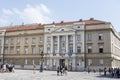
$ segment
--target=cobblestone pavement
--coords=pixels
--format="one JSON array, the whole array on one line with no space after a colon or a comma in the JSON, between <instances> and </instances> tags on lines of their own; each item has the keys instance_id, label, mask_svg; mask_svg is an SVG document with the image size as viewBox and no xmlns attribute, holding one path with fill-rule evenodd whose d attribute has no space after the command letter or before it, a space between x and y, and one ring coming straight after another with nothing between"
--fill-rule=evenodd
<instances>
[{"instance_id":1,"label":"cobblestone pavement","mask_svg":"<svg viewBox=\"0 0 120 80\"><path fill-rule=\"evenodd\" d=\"M105 77L101 77L98 73L89 73L89 74L86 72L68 72L68 75L58 76L56 75L56 71L46 71L42 72L42 73L36 70L34 73L32 70L15 70L15 73L0 73L0 80L118 80L114 78Z\"/></svg>"}]
</instances>

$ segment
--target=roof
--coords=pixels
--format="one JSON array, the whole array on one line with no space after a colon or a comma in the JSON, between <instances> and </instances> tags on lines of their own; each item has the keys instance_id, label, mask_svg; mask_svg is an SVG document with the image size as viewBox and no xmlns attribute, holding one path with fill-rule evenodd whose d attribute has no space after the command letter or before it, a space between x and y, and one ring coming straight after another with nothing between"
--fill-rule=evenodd
<instances>
[{"instance_id":1,"label":"roof","mask_svg":"<svg viewBox=\"0 0 120 80\"><path fill-rule=\"evenodd\" d=\"M28 30L38 29L42 28L40 29L44 28L44 26L40 24L33 24L35 25L32 24L30 25L24 25L18 26L8 27L4 28L6 27L2 28L0 28L0 30L4 30L5 29L7 31L15 31Z\"/></svg>"},{"instance_id":2,"label":"roof","mask_svg":"<svg viewBox=\"0 0 120 80\"><path fill-rule=\"evenodd\" d=\"M90 25L99 24L105 24L107 22L103 21L97 20L91 19L93 20L87 20L77 21L65 22L61 21L60 23L54 23L54 22L51 24L45 24L48 25L54 25L58 26L63 25L67 25L80 22L85 22L86 25Z\"/></svg>"},{"instance_id":3,"label":"roof","mask_svg":"<svg viewBox=\"0 0 120 80\"><path fill-rule=\"evenodd\" d=\"M6 27L2 28L0 28L0 30L12 31L16 31L27 30L38 29L42 29L45 27L43 26L49 25L53 25L58 26L63 25L67 25L80 22L85 22L86 25L99 24L105 24L106 22L105 21L95 20L92 18L89 20L81 20L77 21L65 22L62 21L58 23L44 24L45 25L38 24L24 25L17 26L9 27L4 28Z\"/></svg>"}]
</instances>

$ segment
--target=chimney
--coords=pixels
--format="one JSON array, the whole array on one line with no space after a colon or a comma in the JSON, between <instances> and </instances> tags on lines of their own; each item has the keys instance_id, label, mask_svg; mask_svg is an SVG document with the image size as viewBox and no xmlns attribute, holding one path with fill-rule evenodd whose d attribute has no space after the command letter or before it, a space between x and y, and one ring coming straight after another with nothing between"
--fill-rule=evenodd
<instances>
[{"instance_id":1,"label":"chimney","mask_svg":"<svg viewBox=\"0 0 120 80\"><path fill-rule=\"evenodd\" d=\"M64 23L64 21L61 21L61 23Z\"/></svg>"},{"instance_id":2,"label":"chimney","mask_svg":"<svg viewBox=\"0 0 120 80\"><path fill-rule=\"evenodd\" d=\"M94 20L94 18L90 18L90 20Z\"/></svg>"},{"instance_id":3,"label":"chimney","mask_svg":"<svg viewBox=\"0 0 120 80\"><path fill-rule=\"evenodd\" d=\"M81 22L84 20L80 19L78 20Z\"/></svg>"},{"instance_id":4,"label":"chimney","mask_svg":"<svg viewBox=\"0 0 120 80\"><path fill-rule=\"evenodd\" d=\"M54 20L52 24L55 24Z\"/></svg>"}]
</instances>

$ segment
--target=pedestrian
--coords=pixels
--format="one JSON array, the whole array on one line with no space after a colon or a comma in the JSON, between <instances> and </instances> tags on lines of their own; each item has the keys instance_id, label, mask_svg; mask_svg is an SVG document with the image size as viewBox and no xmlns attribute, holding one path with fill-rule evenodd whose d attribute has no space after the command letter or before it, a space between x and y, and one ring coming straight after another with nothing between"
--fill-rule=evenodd
<instances>
[{"instance_id":1,"label":"pedestrian","mask_svg":"<svg viewBox=\"0 0 120 80\"><path fill-rule=\"evenodd\" d=\"M106 76L107 69L105 67L104 70L104 76Z\"/></svg>"},{"instance_id":2,"label":"pedestrian","mask_svg":"<svg viewBox=\"0 0 120 80\"><path fill-rule=\"evenodd\" d=\"M15 65L13 63L12 66L12 72L15 72L15 68L14 70Z\"/></svg>"},{"instance_id":3,"label":"pedestrian","mask_svg":"<svg viewBox=\"0 0 120 80\"><path fill-rule=\"evenodd\" d=\"M63 71L63 67L61 65L60 69L61 75L62 76Z\"/></svg>"},{"instance_id":4,"label":"pedestrian","mask_svg":"<svg viewBox=\"0 0 120 80\"><path fill-rule=\"evenodd\" d=\"M33 64L33 73L35 73L36 66L37 65Z\"/></svg>"},{"instance_id":5,"label":"pedestrian","mask_svg":"<svg viewBox=\"0 0 120 80\"><path fill-rule=\"evenodd\" d=\"M43 72L43 67L44 66L40 65L40 72Z\"/></svg>"},{"instance_id":6,"label":"pedestrian","mask_svg":"<svg viewBox=\"0 0 120 80\"><path fill-rule=\"evenodd\" d=\"M68 70L66 65L65 67L65 75L67 75Z\"/></svg>"},{"instance_id":7,"label":"pedestrian","mask_svg":"<svg viewBox=\"0 0 120 80\"><path fill-rule=\"evenodd\" d=\"M88 67L88 73L90 73L90 69Z\"/></svg>"},{"instance_id":8,"label":"pedestrian","mask_svg":"<svg viewBox=\"0 0 120 80\"><path fill-rule=\"evenodd\" d=\"M60 68L58 65L57 70L57 74L59 77Z\"/></svg>"},{"instance_id":9,"label":"pedestrian","mask_svg":"<svg viewBox=\"0 0 120 80\"><path fill-rule=\"evenodd\" d=\"M101 71L102 71L99 67L99 75L101 75Z\"/></svg>"}]
</instances>

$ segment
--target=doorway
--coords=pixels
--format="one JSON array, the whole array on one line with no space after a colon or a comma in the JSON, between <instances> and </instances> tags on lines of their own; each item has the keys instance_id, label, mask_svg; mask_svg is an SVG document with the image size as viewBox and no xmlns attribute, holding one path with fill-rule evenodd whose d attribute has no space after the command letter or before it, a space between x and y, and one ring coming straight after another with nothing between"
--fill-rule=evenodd
<instances>
[{"instance_id":1,"label":"doorway","mask_svg":"<svg viewBox=\"0 0 120 80\"><path fill-rule=\"evenodd\" d=\"M63 67L65 67L65 59L60 59L59 61L59 65Z\"/></svg>"}]
</instances>

